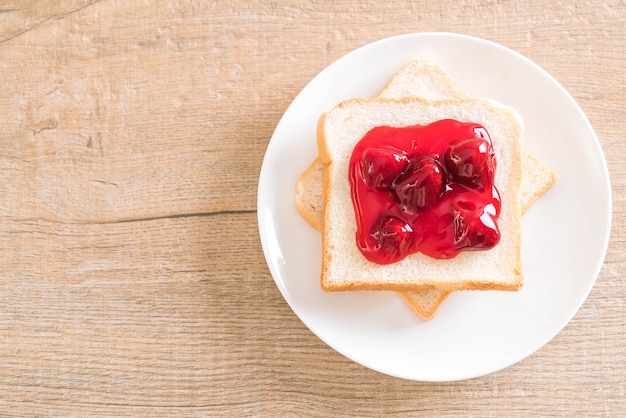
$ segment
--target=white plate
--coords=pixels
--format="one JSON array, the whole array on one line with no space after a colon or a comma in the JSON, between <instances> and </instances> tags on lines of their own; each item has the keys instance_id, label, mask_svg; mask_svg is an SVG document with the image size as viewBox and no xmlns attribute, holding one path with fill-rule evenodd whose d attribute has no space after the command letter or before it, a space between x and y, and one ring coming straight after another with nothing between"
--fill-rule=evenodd
<instances>
[{"instance_id":1,"label":"white plate","mask_svg":"<svg viewBox=\"0 0 626 418\"><path fill-rule=\"evenodd\" d=\"M491 42L463 35L440 33L419 33L384 39L351 52L325 69L306 86L287 109L270 140L260 174L258 193L258 221L262 245L271 274L287 303L308 328L335 350L364 366L392 376L421 381L451 381L481 376L504 368L525 358L551 340L572 318L585 300L597 277L607 249L611 218L611 198L608 171L600 145L584 114L564 88L541 68L517 53ZM434 58L471 96L493 98L518 110L525 122L525 148L558 174L559 178L555 186L534 205L523 218L523 265L526 283L520 292L454 292L442 305L434 319L424 322L393 292L357 292L325 293L319 288L321 237L299 215L294 207L295 185L299 176L317 155L315 133L318 116L346 98L375 96L402 66L417 58Z\"/></svg>"}]
</instances>

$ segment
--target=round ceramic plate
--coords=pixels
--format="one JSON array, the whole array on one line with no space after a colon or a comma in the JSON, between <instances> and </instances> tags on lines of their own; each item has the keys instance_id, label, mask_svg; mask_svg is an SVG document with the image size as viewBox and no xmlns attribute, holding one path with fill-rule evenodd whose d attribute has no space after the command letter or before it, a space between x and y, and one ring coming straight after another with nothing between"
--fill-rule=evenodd
<instances>
[{"instance_id":1,"label":"round ceramic plate","mask_svg":"<svg viewBox=\"0 0 626 418\"><path fill-rule=\"evenodd\" d=\"M462 35L442 33L419 33L385 39L353 51L326 68L303 89L285 112L268 145L260 176L258 190L258 222L263 249L272 275L285 300L307 327L332 348L361 365L392 376L421 381L448 381L472 378L500 370L527 357L552 339L578 311L596 280L607 249L611 218L611 199L608 172L600 145L586 117L566 90L545 71L519 54L492 42ZM296 183L300 175L316 157L316 123L321 114L347 98L375 96L400 68L413 59L430 58L438 62L470 96L492 98L517 109L525 122L524 148L558 174L558 181L523 217L523 264L525 283L520 292L476 291L454 292L442 305L433 320L423 321L393 292L351 292L325 293L320 289L321 236L300 217L294 205Z\"/></svg>"}]
</instances>

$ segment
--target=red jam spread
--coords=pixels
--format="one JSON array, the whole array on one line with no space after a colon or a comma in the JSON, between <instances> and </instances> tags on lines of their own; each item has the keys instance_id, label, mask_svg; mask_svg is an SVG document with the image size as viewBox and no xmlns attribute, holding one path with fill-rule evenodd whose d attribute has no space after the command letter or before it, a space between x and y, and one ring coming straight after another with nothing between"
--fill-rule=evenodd
<instances>
[{"instance_id":1,"label":"red jam spread","mask_svg":"<svg viewBox=\"0 0 626 418\"><path fill-rule=\"evenodd\" d=\"M357 225L356 241L361 252L368 260L380 264L395 263L416 251L438 259L452 258L464 250L487 250L499 243L500 235L496 222L500 212L500 196L494 184L496 164L492 143L488 133L481 125L446 119L429 124L398 128L383 126L374 128L365 135L354 148L349 167L352 200L355 210Z\"/></svg>"}]
</instances>

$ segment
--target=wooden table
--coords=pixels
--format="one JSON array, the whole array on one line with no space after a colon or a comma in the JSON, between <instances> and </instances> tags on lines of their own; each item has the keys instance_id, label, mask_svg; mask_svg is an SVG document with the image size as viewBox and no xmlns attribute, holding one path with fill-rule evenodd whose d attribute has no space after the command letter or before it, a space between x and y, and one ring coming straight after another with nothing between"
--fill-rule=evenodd
<instances>
[{"instance_id":1,"label":"wooden table","mask_svg":"<svg viewBox=\"0 0 626 418\"><path fill-rule=\"evenodd\" d=\"M451 416L626 415L626 165L626 76L626 4L616 0L596 2L542 1L516 2L490 1L426 2L370 1L307 2L98 1L5 1L0 8L0 416ZM256 189L264 152L279 118L299 91L322 69L352 49L391 35L422 31L451 31L483 37L516 50L545 68L572 94L590 119L604 150L612 180L614 211L612 235L605 263L587 301L566 328L537 353L505 370L469 381L433 384L399 380L361 367L329 348L304 326L281 297L264 260L257 228Z\"/></svg>"}]
</instances>

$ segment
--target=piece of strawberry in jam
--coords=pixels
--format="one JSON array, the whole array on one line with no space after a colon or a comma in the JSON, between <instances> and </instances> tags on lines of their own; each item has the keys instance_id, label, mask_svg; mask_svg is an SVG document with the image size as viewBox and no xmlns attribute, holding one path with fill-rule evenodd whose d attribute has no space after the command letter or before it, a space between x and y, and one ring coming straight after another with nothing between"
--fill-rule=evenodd
<instances>
[{"instance_id":1,"label":"piece of strawberry in jam","mask_svg":"<svg viewBox=\"0 0 626 418\"><path fill-rule=\"evenodd\" d=\"M361 170L363 179L366 184L373 188L390 188L393 182L405 169L408 163L407 153L399 149L392 147L372 147L364 149L361 162L362 166Z\"/></svg>"},{"instance_id":2,"label":"piece of strawberry in jam","mask_svg":"<svg viewBox=\"0 0 626 418\"><path fill-rule=\"evenodd\" d=\"M452 142L448 148L444 152L443 159L445 167L455 181L468 187L483 189L491 186L493 177L495 170L495 154L493 148L488 140L483 138L473 137Z\"/></svg>"},{"instance_id":3,"label":"piece of strawberry in jam","mask_svg":"<svg viewBox=\"0 0 626 418\"><path fill-rule=\"evenodd\" d=\"M491 248L496 245L499 240L499 232L493 216L496 212L494 203L488 203L487 205L479 207L475 202L469 201L458 201L455 206L455 245L459 248L471 250L486 249Z\"/></svg>"},{"instance_id":4,"label":"piece of strawberry in jam","mask_svg":"<svg viewBox=\"0 0 626 418\"><path fill-rule=\"evenodd\" d=\"M393 190L398 201L403 211L410 212L415 212L425 210L431 205L438 201L445 190L445 186L443 170L439 163L434 159L429 157L417 157L415 163L411 163L404 173L397 177L393 184Z\"/></svg>"},{"instance_id":5,"label":"piece of strawberry in jam","mask_svg":"<svg viewBox=\"0 0 626 418\"><path fill-rule=\"evenodd\" d=\"M413 231L409 224L394 216L387 216L382 219L372 232L372 236L376 244L376 250L382 255L381 260L381 264L392 262L405 252L410 245Z\"/></svg>"}]
</instances>

